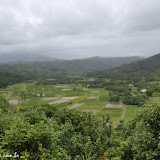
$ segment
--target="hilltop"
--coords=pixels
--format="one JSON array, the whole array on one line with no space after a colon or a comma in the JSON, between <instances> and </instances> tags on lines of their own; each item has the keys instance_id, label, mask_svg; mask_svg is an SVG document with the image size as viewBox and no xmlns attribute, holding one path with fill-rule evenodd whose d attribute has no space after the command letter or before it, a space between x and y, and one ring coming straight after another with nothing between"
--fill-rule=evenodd
<instances>
[{"instance_id":1,"label":"hilltop","mask_svg":"<svg viewBox=\"0 0 160 160\"><path fill-rule=\"evenodd\" d=\"M125 65L121 67L114 69L115 72L121 72L130 73L134 73L138 72L139 73L143 72L152 73L160 72L160 53L158 54L157 54L148 58L141 60L140 60L136 62L130 63L132 64Z\"/></svg>"},{"instance_id":2,"label":"hilltop","mask_svg":"<svg viewBox=\"0 0 160 160\"><path fill-rule=\"evenodd\" d=\"M0 70L11 71L17 73L33 75L39 75L45 77L52 76L50 75L57 74L63 74L68 75L83 74L89 71L95 71L113 68L118 67L124 64L127 64L143 58L139 57L118 57L108 58L96 57L92 57L90 58L83 59L67 60L59 60L49 61L45 61L37 62L39 61L31 62L25 62L21 61L21 62L10 63L0 64Z\"/></svg>"},{"instance_id":3,"label":"hilltop","mask_svg":"<svg viewBox=\"0 0 160 160\"><path fill-rule=\"evenodd\" d=\"M63 80L65 76L66 77L72 75L85 75L87 72L92 71L104 70L107 69L117 67L124 64L130 63L138 60L143 58L139 57L121 57L117 58L113 57L113 58L92 57L90 58L83 59L69 60L58 60L54 59L53 61L37 61L31 62L36 59L32 59L32 61L22 61L6 63L1 63L0 66L0 75L1 73L0 82L0 87L4 87L10 84L13 84L18 82L22 82L28 80L39 80L47 78L54 78L52 79L58 78L59 80Z\"/></svg>"},{"instance_id":4,"label":"hilltop","mask_svg":"<svg viewBox=\"0 0 160 160\"><path fill-rule=\"evenodd\" d=\"M120 67L115 68L110 70L105 70L101 72L94 74L96 73L90 73L87 75L91 76L92 74L97 76L104 77L111 77L123 79L134 78L141 78L143 77L148 78L148 79L153 77L154 76L160 76L160 53L158 54L157 54L148 58L137 61L130 64L126 64Z\"/></svg>"}]
</instances>

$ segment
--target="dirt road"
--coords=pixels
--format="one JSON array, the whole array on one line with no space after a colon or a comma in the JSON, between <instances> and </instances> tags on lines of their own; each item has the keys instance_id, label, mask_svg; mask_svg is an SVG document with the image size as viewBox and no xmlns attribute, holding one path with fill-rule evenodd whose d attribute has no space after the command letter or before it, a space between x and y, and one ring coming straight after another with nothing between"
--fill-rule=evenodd
<instances>
[{"instance_id":1,"label":"dirt road","mask_svg":"<svg viewBox=\"0 0 160 160\"><path fill-rule=\"evenodd\" d=\"M125 105L123 103L123 113L121 117L114 127L114 128L118 128L117 127L122 119L124 118L126 111Z\"/></svg>"}]
</instances>

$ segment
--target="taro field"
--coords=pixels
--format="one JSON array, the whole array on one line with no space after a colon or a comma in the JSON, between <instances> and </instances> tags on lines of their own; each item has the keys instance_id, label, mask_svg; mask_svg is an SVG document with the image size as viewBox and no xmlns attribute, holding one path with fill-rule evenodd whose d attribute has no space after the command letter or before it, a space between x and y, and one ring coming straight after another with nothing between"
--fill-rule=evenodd
<instances>
[{"instance_id":1,"label":"taro field","mask_svg":"<svg viewBox=\"0 0 160 160\"><path fill-rule=\"evenodd\" d=\"M6 98L14 109L14 110L27 107L27 108L32 107L38 105L43 105L48 104L53 105L60 109L66 108L71 109L75 109L84 112L92 112L97 118L101 119L109 114L111 117L110 121L112 121L113 125L118 122L121 117L123 113L124 108L123 110L121 103L114 103L110 104L109 101L110 97L109 95L109 91L106 90L101 88L97 88L93 89L89 88L85 88L79 85L74 84L70 84L48 85L36 85L35 83L25 84L27 83L22 83L20 84L12 85L0 90L0 94L1 94L6 97ZM131 118L123 118L127 121L132 119L133 112L125 112L130 115L132 113Z\"/></svg>"}]
</instances>

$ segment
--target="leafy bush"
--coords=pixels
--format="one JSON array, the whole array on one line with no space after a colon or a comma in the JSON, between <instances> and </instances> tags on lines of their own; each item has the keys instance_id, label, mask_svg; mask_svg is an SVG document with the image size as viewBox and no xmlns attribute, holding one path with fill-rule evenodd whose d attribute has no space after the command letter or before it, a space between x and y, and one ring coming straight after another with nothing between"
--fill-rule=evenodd
<instances>
[{"instance_id":1,"label":"leafy bush","mask_svg":"<svg viewBox=\"0 0 160 160\"><path fill-rule=\"evenodd\" d=\"M108 124L108 119L104 117L103 121L98 119L91 113L86 113L75 110L71 110L67 109L59 110L53 106L49 105L43 105L41 106L33 107L28 109L22 110L15 112L11 112L5 113L1 108L0 131L0 153L5 154L13 154L16 152L20 155L22 159L26 159L25 158L37 160L42 158L59 160L64 159L64 160L75 159L80 160L84 157L89 157L93 159L98 159L102 156L110 142L109 140L112 133L111 129L111 125Z\"/></svg>"}]
</instances>

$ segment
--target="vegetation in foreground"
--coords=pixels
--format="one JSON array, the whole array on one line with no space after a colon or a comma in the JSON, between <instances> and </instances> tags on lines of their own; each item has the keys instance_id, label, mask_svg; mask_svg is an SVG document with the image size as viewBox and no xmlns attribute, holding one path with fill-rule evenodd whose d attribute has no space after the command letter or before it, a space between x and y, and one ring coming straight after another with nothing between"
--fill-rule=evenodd
<instances>
[{"instance_id":1,"label":"vegetation in foreground","mask_svg":"<svg viewBox=\"0 0 160 160\"><path fill-rule=\"evenodd\" d=\"M134 159L138 160L147 159L158 159L160 156L160 145L159 141L160 123L160 106L157 104L151 105L147 105L144 107L139 108L133 120L129 122L126 126L122 125L114 131L109 121L110 116L105 116L102 120L98 119L91 113L83 112L73 109L64 109L60 110L51 105L42 105L34 107L18 108L15 111L11 110L9 103L5 99L4 97L1 97L0 102L1 107L0 112L1 117L0 122L0 151L1 155L8 154L13 154L16 152L20 155L21 159L52 159L59 160L63 159L69 160L73 159L74 160L97 160L104 156L107 159Z\"/></svg>"},{"instance_id":2,"label":"vegetation in foreground","mask_svg":"<svg viewBox=\"0 0 160 160\"><path fill-rule=\"evenodd\" d=\"M88 73L92 78L86 78L78 76L61 75L64 71L50 76L52 72L43 72L39 74L33 70L23 72L23 67L20 72L13 72L1 70L0 88L3 88L0 92L0 155L13 154L16 152L20 155L20 159L47 159L86 160L97 160L101 159L114 160L128 160L133 159L137 160L150 159L160 160L160 108L159 104L160 102L159 55L159 54L148 59L110 71L97 73ZM107 103L121 104L125 104L126 110L126 114L115 130L112 125L118 122L124 109L120 108L107 108ZM77 97L61 104L47 105L53 101L60 101L66 97ZM15 100L17 104L10 105L7 100L13 101ZM136 63L142 69L136 70L134 67ZM43 100L43 98L56 98L53 100ZM7 86L18 82L27 82L9 86ZM74 109L67 109L74 106L78 106ZM46 77L42 78L45 73ZM147 65L149 61L151 65ZM63 84L58 86L59 83ZM90 111L94 111L92 114Z\"/></svg>"}]
</instances>

